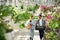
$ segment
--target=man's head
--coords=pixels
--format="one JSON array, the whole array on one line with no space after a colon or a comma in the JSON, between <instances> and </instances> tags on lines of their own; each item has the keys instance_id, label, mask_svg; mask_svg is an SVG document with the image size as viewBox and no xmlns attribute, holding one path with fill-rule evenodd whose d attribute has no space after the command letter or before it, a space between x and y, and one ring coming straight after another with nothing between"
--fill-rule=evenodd
<instances>
[{"instance_id":1,"label":"man's head","mask_svg":"<svg viewBox=\"0 0 60 40\"><path fill-rule=\"evenodd\" d=\"M39 14L39 19L43 18L42 17L42 14Z\"/></svg>"}]
</instances>

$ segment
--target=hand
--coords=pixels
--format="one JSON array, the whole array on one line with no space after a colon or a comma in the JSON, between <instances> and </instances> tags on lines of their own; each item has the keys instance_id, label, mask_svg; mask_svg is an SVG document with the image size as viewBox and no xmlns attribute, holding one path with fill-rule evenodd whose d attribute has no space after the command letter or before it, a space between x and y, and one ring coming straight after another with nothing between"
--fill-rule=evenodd
<instances>
[{"instance_id":1,"label":"hand","mask_svg":"<svg viewBox=\"0 0 60 40\"><path fill-rule=\"evenodd\" d=\"M29 25L32 27L32 24Z\"/></svg>"}]
</instances>

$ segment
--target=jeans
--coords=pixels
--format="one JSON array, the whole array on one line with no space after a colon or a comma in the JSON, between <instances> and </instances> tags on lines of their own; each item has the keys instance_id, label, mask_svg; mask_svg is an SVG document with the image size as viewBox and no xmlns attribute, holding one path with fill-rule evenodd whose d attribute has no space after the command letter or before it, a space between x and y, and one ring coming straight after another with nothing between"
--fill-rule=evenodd
<instances>
[{"instance_id":1,"label":"jeans","mask_svg":"<svg viewBox=\"0 0 60 40\"><path fill-rule=\"evenodd\" d=\"M41 40L42 39L44 35L44 30L39 30L39 35Z\"/></svg>"},{"instance_id":2,"label":"jeans","mask_svg":"<svg viewBox=\"0 0 60 40\"><path fill-rule=\"evenodd\" d=\"M30 29L30 36L33 40L34 34L34 29Z\"/></svg>"}]
</instances>

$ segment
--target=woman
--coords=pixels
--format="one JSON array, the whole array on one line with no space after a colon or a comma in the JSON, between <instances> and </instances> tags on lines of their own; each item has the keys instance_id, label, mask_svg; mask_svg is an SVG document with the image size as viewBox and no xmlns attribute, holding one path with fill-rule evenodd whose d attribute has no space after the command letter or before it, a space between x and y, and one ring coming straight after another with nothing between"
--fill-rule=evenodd
<instances>
[{"instance_id":1,"label":"woman","mask_svg":"<svg viewBox=\"0 0 60 40\"><path fill-rule=\"evenodd\" d=\"M30 26L30 40L33 40L34 36L34 32L35 26L34 16L32 14L28 24L30 24L31 28Z\"/></svg>"}]
</instances>

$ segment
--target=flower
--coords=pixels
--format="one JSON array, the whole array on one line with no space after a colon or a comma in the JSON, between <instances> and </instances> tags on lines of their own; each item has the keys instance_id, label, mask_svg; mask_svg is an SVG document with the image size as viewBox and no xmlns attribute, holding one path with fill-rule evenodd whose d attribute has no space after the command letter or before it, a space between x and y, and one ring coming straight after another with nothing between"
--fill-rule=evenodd
<instances>
[{"instance_id":1,"label":"flower","mask_svg":"<svg viewBox=\"0 0 60 40\"><path fill-rule=\"evenodd\" d=\"M41 11L42 10L46 9L47 6L42 5L41 7Z\"/></svg>"},{"instance_id":2,"label":"flower","mask_svg":"<svg viewBox=\"0 0 60 40\"><path fill-rule=\"evenodd\" d=\"M47 19L52 19L52 18L51 14L48 14Z\"/></svg>"},{"instance_id":3,"label":"flower","mask_svg":"<svg viewBox=\"0 0 60 40\"><path fill-rule=\"evenodd\" d=\"M41 11L47 12L46 11L51 9L53 7L51 6L42 5L41 7Z\"/></svg>"}]
</instances>

